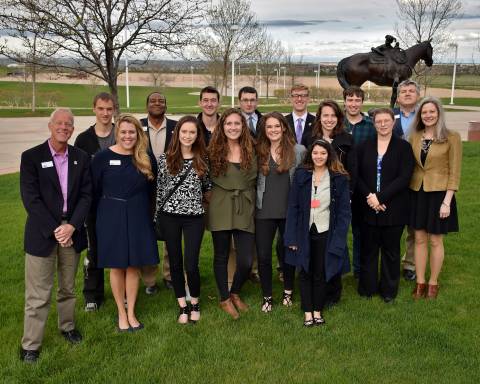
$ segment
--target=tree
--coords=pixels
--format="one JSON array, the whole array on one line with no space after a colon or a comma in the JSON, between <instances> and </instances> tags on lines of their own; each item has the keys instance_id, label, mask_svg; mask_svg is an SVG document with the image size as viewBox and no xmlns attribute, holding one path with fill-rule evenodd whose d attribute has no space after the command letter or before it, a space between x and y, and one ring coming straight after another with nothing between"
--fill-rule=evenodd
<instances>
[{"instance_id":1,"label":"tree","mask_svg":"<svg viewBox=\"0 0 480 384\"><path fill-rule=\"evenodd\" d=\"M276 69L278 72L278 63L284 55L284 50L282 46L280 41L274 40L271 36L267 35L264 40L262 44L258 47L258 57L259 67L261 71L260 81L263 79L266 85L266 97L268 100L269 94L269 86L271 82L277 75L275 71Z\"/></svg>"},{"instance_id":2,"label":"tree","mask_svg":"<svg viewBox=\"0 0 480 384\"><path fill-rule=\"evenodd\" d=\"M397 15L402 22L395 25L395 32L400 42L406 47L413 45L422 41L431 40L431 42L435 56L439 57L447 51L451 36L448 32L448 28L454 19L461 16L462 5L461 0L396 0L397 6ZM418 76L424 80L425 90L428 84L426 66L423 64L417 64L416 72Z\"/></svg>"},{"instance_id":3,"label":"tree","mask_svg":"<svg viewBox=\"0 0 480 384\"><path fill-rule=\"evenodd\" d=\"M119 0L115 1L93 0L0 0L0 18L3 22L3 27L8 36L15 37L23 29L28 36L40 30L45 32L36 39L36 50L40 53L54 51L56 55L55 63L50 60L39 61L40 55L34 60L27 56L24 62L31 64L40 64L48 67L67 68L81 71L105 81L118 104L118 90L117 81L120 71L121 56L128 53L136 58L145 60L159 51L165 51L174 54L180 54L183 47L191 43L197 31L196 27L204 13L208 0L191 0L187 1L175 0ZM14 42L10 41L9 49L15 52Z\"/></svg>"},{"instance_id":4,"label":"tree","mask_svg":"<svg viewBox=\"0 0 480 384\"><path fill-rule=\"evenodd\" d=\"M36 17L31 11L28 17L29 21L25 24L17 25L16 28L12 29L10 18L6 18L0 12L0 28L10 30L10 36L16 40L17 48L11 48L6 39L0 44L0 53L16 62L24 64L24 71L27 72L27 63L32 79L32 93L31 108L32 112L36 112L36 77L38 65L43 62L47 62L56 52L55 46L47 45L41 50L38 49L39 42L46 36L45 21L42 17ZM4 5L5 1L0 1L0 8Z\"/></svg>"},{"instance_id":5,"label":"tree","mask_svg":"<svg viewBox=\"0 0 480 384\"><path fill-rule=\"evenodd\" d=\"M260 26L254 14L251 10L249 0L220 0L218 5L210 7L205 18L208 25L208 32L201 34L198 44L198 52L206 59L213 62L221 63L222 92L226 95L228 82L229 66L233 56L235 61L249 59L254 59L258 47L263 40L266 32Z\"/></svg>"}]
</instances>

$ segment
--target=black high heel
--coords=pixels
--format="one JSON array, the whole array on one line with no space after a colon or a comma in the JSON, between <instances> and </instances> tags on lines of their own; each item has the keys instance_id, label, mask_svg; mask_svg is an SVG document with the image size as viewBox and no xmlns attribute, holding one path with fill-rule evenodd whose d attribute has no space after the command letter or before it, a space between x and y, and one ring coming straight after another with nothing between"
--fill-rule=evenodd
<instances>
[{"instance_id":1,"label":"black high heel","mask_svg":"<svg viewBox=\"0 0 480 384\"><path fill-rule=\"evenodd\" d=\"M196 324L199 320L193 320L191 317L191 312L198 312L200 315L200 307L199 303L195 303L197 304L191 304L190 311L190 315L189 319L192 323Z\"/></svg>"},{"instance_id":2,"label":"black high heel","mask_svg":"<svg viewBox=\"0 0 480 384\"><path fill-rule=\"evenodd\" d=\"M325 320L321 314L320 317L314 317L313 319L314 325L318 326L323 325L326 323Z\"/></svg>"},{"instance_id":3,"label":"black high heel","mask_svg":"<svg viewBox=\"0 0 480 384\"><path fill-rule=\"evenodd\" d=\"M177 321L178 323L183 325L188 324L188 316L190 312L189 309L188 305L184 306L186 307L180 307L179 310L179 315ZM187 321L185 322L181 322L180 319L182 315L187 315Z\"/></svg>"},{"instance_id":4,"label":"black high heel","mask_svg":"<svg viewBox=\"0 0 480 384\"><path fill-rule=\"evenodd\" d=\"M269 297L263 297L263 301L261 309L263 312L267 313L272 311L273 300L271 296Z\"/></svg>"},{"instance_id":5,"label":"black high heel","mask_svg":"<svg viewBox=\"0 0 480 384\"><path fill-rule=\"evenodd\" d=\"M283 305L289 307L293 305L292 297L293 293L288 293L284 291L283 293L282 302Z\"/></svg>"}]
</instances>

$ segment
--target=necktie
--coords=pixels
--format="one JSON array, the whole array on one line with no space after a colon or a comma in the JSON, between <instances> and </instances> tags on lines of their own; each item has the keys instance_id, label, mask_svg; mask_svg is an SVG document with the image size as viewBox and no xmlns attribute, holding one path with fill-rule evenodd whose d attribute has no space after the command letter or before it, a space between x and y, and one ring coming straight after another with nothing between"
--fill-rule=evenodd
<instances>
[{"instance_id":1,"label":"necktie","mask_svg":"<svg viewBox=\"0 0 480 384\"><path fill-rule=\"evenodd\" d=\"M253 122L253 115L250 115L249 120L249 128L254 134L256 130L255 129Z\"/></svg>"},{"instance_id":2,"label":"necktie","mask_svg":"<svg viewBox=\"0 0 480 384\"><path fill-rule=\"evenodd\" d=\"M300 144L302 140L302 124L303 120L304 119L300 118L298 120L297 118L297 123L295 132L296 134L297 143Z\"/></svg>"}]
</instances>

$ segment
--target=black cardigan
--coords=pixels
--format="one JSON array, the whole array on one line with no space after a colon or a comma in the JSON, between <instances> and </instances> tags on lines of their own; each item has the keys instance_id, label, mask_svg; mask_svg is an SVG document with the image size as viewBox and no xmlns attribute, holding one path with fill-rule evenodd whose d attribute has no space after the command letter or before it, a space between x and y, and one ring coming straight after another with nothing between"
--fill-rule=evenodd
<instances>
[{"instance_id":1,"label":"black cardigan","mask_svg":"<svg viewBox=\"0 0 480 384\"><path fill-rule=\"evenodd\" d=\"M380 192L376 193L377 178L377 138L368 140L358 146L357 150L358 160L357 190L361 204L364 221L371 225L387 226L400 225L406 225L409 221L409 184L413 172L414 162L414 158L412 149L409 143L393 135L382 160L381 178L380 185ZM386 205L386 211L377 213L368 206L366 196L375 192L380 203Z\"/></svg>"}]
</instances>

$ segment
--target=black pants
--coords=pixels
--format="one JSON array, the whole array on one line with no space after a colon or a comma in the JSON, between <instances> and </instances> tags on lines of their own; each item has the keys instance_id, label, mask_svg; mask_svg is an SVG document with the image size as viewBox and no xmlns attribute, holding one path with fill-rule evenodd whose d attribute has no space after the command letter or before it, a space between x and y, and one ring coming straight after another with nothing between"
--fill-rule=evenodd
<instances>
[{"instance_id":1,"label":"black pants","mask_svg":"<svg viewBox=\"0 0 480 384\"><path fill-rule=\"evenodd\" d=\"M397 295L400 277L400 242L404 226L374 226L364 223L362 227L362 236L360 260L360 274L358 290L359 294L363 296L372 296L378 292L382 297L389 297L393 298ZM380 280L378 280L378 273L379 253L381 249L380 274Z\"/></svg>"},{"instance_id":2,"label":"black pants","mask_svg":"<svg viewBox=\"0 0 480 384\"><path fill-rule=\"evenodd\" d=\"M331 278L327 283L326 290L326 295L325 304L329 305L333 305L339 302L340 300L343 287L342 282L342 274L340 273Z\"/></svg>"},{"instance_id":3,"label":"black pants","mask_svg":"<svg viewBox=\"0 0 480 384\"><path fill-rule=\"evenodd\" d=\"M255 230L255 237L257 252L259 273L263 296L268 297L272 296L272 247L277 228L279 232L279 241L283 241L283 235L285 228L285 219L256 219ZM284 247L280 247L282 252L278 256L284 275L284 290L293 290L293 284L295 271L295 267L284 263L285 252ZM277 252L279 250L277 246Z\"/></svg>"},{"instance_id":4,"label":"black pants","mask_svg":"<svg viewBox=\"0 0 480 384\"><path fill-rule=\"evenodd\" d=\"M172 283L176 297L179 298L186 296L184 270L187 276L187 281L191 297L198 298L200 294L199 254L205 227L204 215L196 216L178 216L161 213L158 218L162 226L165 235L166 243L170 264L170 271L172 279ZM184 255L182 255L182 233L184 241Z\"/></svg>"},{"instance_id":5,"label":"black pants","mask_svg":"<svg viewBox=\"0 0 480 384\"><path fill-rule=\"evenodd\" d=\"M303 311L305 312L322 311L325 304L326 294L325 263L325 255L328 235L328 231L317 233L313 225L310 234L310 258L309 271L307 272L302 268L299 275L301 300L301 306Z\"/></svg>"},{"instance_id":6,"label":"black pants","mask_svg":"<svg viewBox=\"0 0 480 384\"><path fill-rule=\"evenodd\" d=\"M104 268L97 268L98 259L97 254L97 243L95 223L95 218L89 218L87 221L88 248L87 250L86 261L84 264L84 282L83 293L86 303L94 302L99 306L104 302Z\"/></svg>"},{"instance_id":7,"label":"black pants","mask_svg":"<svg viewBox=\"0 0 480 384\"><path fill-rule=\"evenodd\" d=\"M221 301L227 300L231 293L238 294L245 281L248 279L253 259L254 234L249 232L238 230L226 230L224 231L212 231L212 236L214 248L214 272L217 285L220 295ZM233 234L236 252L236 269L230 291L228 289L228 262L231 238Z\"/></svg>"}]
</instances>

